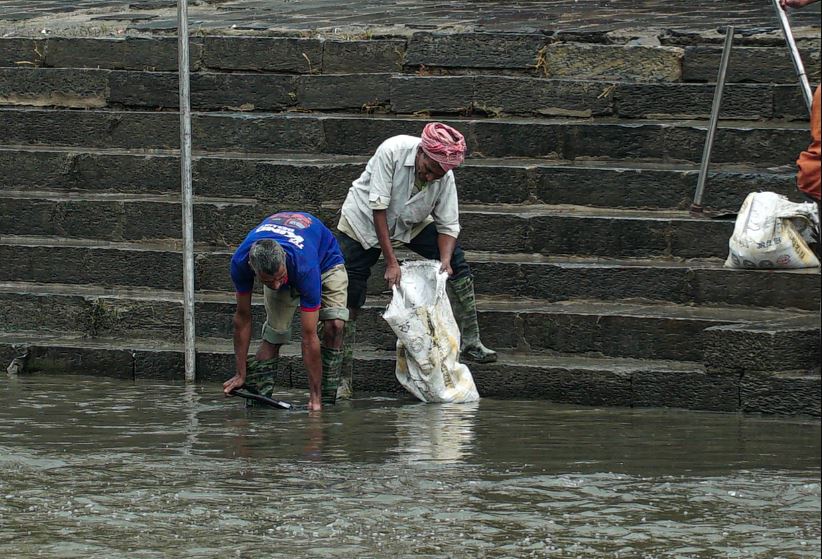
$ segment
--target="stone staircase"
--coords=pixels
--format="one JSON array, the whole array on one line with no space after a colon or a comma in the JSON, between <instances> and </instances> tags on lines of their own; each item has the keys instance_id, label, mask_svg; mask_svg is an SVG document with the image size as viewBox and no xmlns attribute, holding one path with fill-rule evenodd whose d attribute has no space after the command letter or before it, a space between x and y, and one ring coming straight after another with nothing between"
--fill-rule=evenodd
<instances>
[{"instance_id":1,"label":"stone staircase","mask_svg":"<svg viewBox=\"0 0 822 559\"><path fill-rule=\"evenodd\" d=\"M232 249L261 218L281 208L313 211L332 225L344 194L380 141L397 133L418 134L429 118L447 122L466 134L471 156L456 172L464 231L461 238L475 272L484 342L502 353L498 363L471 367L483 396L542 399L590 405L657 406L820 415L819 334L820 270L772 271L723 269L733 218L693 218L688 212L696 183L721 47L698 35L664 34L653 44L581 34L421 32L391 37L323 37L206 35L192 39L191 86L199 381L222 381L232 370L231 321L234 297L227 271ZM0 38L0 206L0 357L6 363L25 345L30 369L147 378L181 379L183 367L176 37ZM746 37L734 51L704 204L720 215L735 211L749 191L772 190L795 199L793 160L808 143L807 116L786 49L769 38ZM355 380L358 390L399 392L393 373L393 337L379 315L387 300L380 270L373 271L369 303L360 322ZM293 343L279 374L281 383L305 387L305 377ZM819 83L819 35L799 42L813 82ZM262 298L255 298L255 325L263 324Z\"/></svg>"}]
</instances>

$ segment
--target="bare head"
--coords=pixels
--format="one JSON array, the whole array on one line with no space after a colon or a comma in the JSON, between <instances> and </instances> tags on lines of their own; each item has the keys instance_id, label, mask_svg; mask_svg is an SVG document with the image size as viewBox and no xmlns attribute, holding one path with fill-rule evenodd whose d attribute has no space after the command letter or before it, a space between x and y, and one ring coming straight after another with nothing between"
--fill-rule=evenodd
<instances>
[{"instance_id":1,"label":"bare head","mask_svg":"<svg viewBox=\"0 0 822 559\"><path fill-rule=\"evenodd\" d=\"M285 262L286 256L284 251L281 245L272 239L262 239L255 242L252 246L249 252L249 264L254 271L258 278L263 284L272 289L279 289L287 280L287 274Z\"/></svg>"}]
</instances>

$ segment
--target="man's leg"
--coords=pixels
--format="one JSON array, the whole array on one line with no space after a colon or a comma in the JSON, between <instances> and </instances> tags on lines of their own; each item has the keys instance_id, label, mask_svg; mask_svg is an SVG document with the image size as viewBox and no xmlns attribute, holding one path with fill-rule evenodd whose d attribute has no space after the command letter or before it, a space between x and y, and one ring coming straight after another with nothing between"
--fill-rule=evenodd
<instances>
[{"instance_id":1,"label":"man's leg","mask_svg":"<svg viewBox=\"0 0 822 559\"><path fill-rule=\"evenodd\" d=\"M342 347L346 322L349 317L349 312L346 306L348 282L346 271L342 264L322 274L322 298L319 318L321 322L321 350L323 374L322 379L322 404L334 404L337 398L343 355Z\"/></svg>"},{"instance_id":2,"label":"man's leg","mask_svg":"<svg viewBox=\"0 0 822 559\"><path fill-rule=\"evenodd\" d=\"M451 261L451 265L454 275L449 279L448 283L452 293L452 306L456 320L461 330L461 358L480 363L493 362L497 360L497 353L483 345L480 338L476 307L473 277L461 246L457 242ZM410 249L426 258L438 260L440 256L437 241L437 232L434 224L429 224L407 245Z\"/></svg>"},{"instance_id":3,"label":"man's leg","mask_svg":"<svg viewBox=\"0 0 822 559\"><path fill-rule=\"evenodd\" d=\"M358 310L365 304L367 293L367 285L372 266L378 261L381 252L379 248L364 249L359 242L338 231L336 236L345 261L345 267L348 279L347 294L347 305L349 312L349 318L346 324L342 347L343 357L340 376L340 383L337 395L337 399L350 399L353 394L353 352L356 330L356 321Z\"/></svg>"},{"instance_id":4,"label":"man's leg","mask_svg":"<svg viewBox=\"0 0 822 559\"><path fill-rule=\"evenodd\" d=\"M291 324L299 299L292 294L288 289L275 291L264 286L264 297L266 313L266 320L262 329L262 339L254 358L248 359L247 368L246 387L252 391L270 397L273 390L279 355L281 345L289 343L291 338ZM254 402L248 399L246 404Z\"/></svg>"}]
</instances>

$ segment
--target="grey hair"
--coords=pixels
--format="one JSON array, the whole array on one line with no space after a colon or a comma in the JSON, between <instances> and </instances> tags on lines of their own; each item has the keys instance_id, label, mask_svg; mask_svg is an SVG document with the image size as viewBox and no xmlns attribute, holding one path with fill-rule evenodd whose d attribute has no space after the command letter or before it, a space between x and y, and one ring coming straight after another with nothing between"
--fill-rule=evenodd
<instances>
[{"instance_id":1,"label":"grey hair","mask_svg":"<svg viewBox=\"0 0 822 559\"><path fill-rule=\"evenodd\" d=\"M285 253L280 244L272 239L262 239L255 242L252 246L249 252L249 264L257 274L262 273L269 275L275 275L279 270L281 266L285 264Z\"/></svg>"}]
</instances>

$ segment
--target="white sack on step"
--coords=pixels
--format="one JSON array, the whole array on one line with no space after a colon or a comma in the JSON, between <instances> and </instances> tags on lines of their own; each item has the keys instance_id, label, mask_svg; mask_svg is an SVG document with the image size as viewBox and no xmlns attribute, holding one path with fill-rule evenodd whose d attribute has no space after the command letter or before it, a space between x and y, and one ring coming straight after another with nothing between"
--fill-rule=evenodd
<instances>
[{"instance_id":1,"label":"white sack on step","mask_svg":"<svg viewBox=\"0 0 822 559\"><path fill-rule=\"evenodd\" d=\"M819 231L819 218L815 203L793 203L783 196L772 192L750 193L743 202L736 220L734 231L729 241L729 254L724 267L733 268L802 268L817 267L821 264L808 246L813 231Z\"/></svg>"},{"instance_id":2,"label":"white sack on step","mask_svg":"<svg viewBox=\"0 0 822 559\"><path fill-rule=\"evenodd\" d=\"M470 371L467 366L458 362L460 342L460 333L446 293L447 274L439 271L441 264L436 260L404 262L399 288L394 287L392 299L383 316L397 336L397 360L395 372L398 380L406 389L423 402L468 402L478 400L479 396Z\"/></svg>"}]
</instances>

